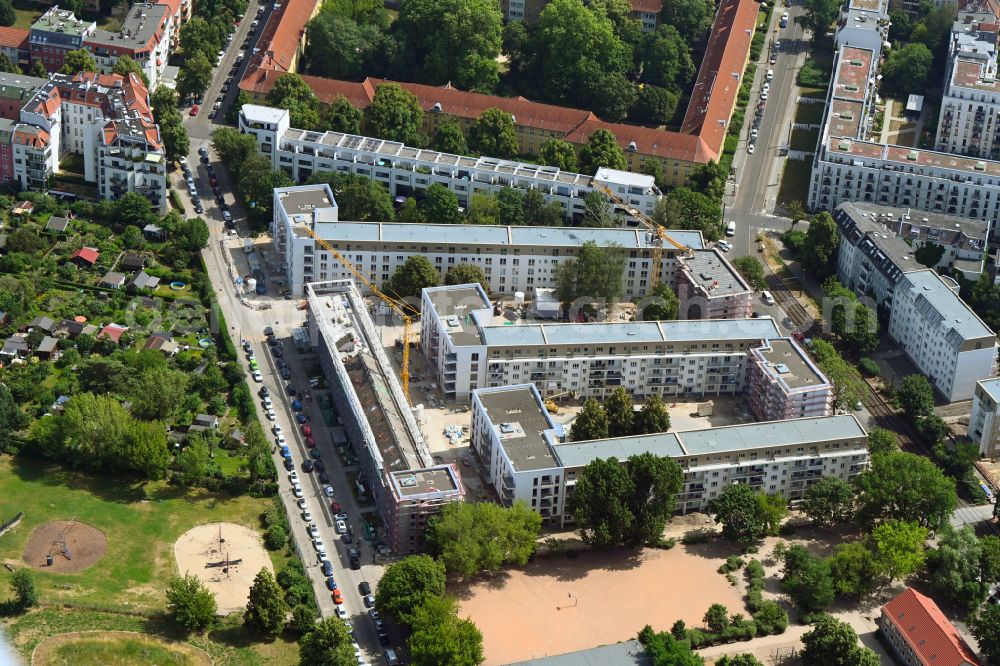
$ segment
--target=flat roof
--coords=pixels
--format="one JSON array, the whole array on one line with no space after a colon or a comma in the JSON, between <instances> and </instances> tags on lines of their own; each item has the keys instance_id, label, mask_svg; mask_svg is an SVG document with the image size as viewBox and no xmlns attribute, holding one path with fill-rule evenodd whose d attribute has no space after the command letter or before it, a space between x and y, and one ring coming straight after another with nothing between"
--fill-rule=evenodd
<instances>
[{"instance_id":1,"label":"flat roof","mask_svg":"<svg viewBox=\"0 0 1000 666\"><path fill-rule=\"evenodd\" d=\"M390 474L397 492L402 497L410 498L438 493L450 493L457 492L461 487L452 469L448 466L402 471L395 471Z\"/></svg>"},{"instance_id":2,"label":"flat roof","mask_svg":"<svg viewBox=\"0 0 1000 666\"><path fill-rule=\"evenodd\" d=\"M904 277L904 282L917 292L914 307L926 317L937 320L945 329L952 329L945 335L952 336L951 330L960 337L960 341L994 336L994 333L950 287L933 269L927 269L908 273Z\"/></svg>"},{"instance_id":3,"label":"flat roof","mask_svg":"<svg viewBox=\"0 0 1000 666\"><path fill-rule=\"evenodd\" d=\"M520 385L498 389L483 389L475 392L486 411L494 430L498 436L502 446L516 471L527 471L559 467L559 463L543 432L557 429L539 400L536 389L529 385Z\"/></svg>"},{"instance_id":4,"label":"flat roof","mask_svg":"<svg viewBox=\"0 0 1000 666\"><path fill-rule=\"evenodd\" d=\"M602 646L574 652L528 660L510 664L507 666L652 666L652 661L642 645L638 640L633 639L619 643Z\"/></svg>"},{"instance_id":5,"label":"flat roof","mask_svg":"<svg viewBox=\"0 0 1000 666\"><path fill-rule=\"evenodd\" d=\"M990 397L1000 405L1000 377L996 377L994 378L980 380L977 382Z\"/></svg>"},{"instance_id":6,"label":"flat roof","mask_svg":"<svg viewBox=\"0 0 1000 666\"><path fill-rule=\"evenodd\" d=\"M702 286L711 296L730 295L752 291L752 289L718 249L713 248L694 252L690 257L679 257L680 263L688 269L694 281Z\"/></svg>"},{"instance_id":7,"label":"flat roof","mask_svg":"<svg viewBox=\"0 0 1000 666\"><path fill-rule=\"evenodd\" d=\"M643 453L651 453L658 456L679 457L686 455L675 433L667 432L636 437L624 437L564 443L555 447L560 460L566 468L582 467L597 459L606 459L612 457L622 461Z\"/></svg>"},{"instance_id":8,"label":"flat roof","mask_svg":"<svg viewBox=\"0 0 1000 666\"><path fill-rule=\"evenodd\" d=\"M465 284L431 288L426 288L424 291L431 302L439 317L458 316L466 316L470 310L491 308L492 304L487 297L479 284Z\"/></svg>"},{"instance_id":9,"label":"flat roof","mask_svg":"<svg viewBox=\"0 0 1000 666\"><path fill-rule=\"evenodd\" d=\"M758 339L763 340L782 337L775 323L770 317L746 319L687 320L652 322L627 322L559 323L487 326L480 328L482 343L491 346L524 346L556 344L632 343L653 342L686 342L704 340Z\"/></svg>"},{"instance_id":10,"label":"flat roof","mask_svg":"<svg viewBox=\"0 0 1000 666\"><path fill-rule=\"evenodd\" d=\"M734 425L707 429L685 431L676 433L682 447L688 455L702 455L710 453L796 445L844 439L867 437L866 431L852 414L838 415Z\"/></svg>"},{"instance_id":11,"label":"flat roof","mask_svg":"<svg viewBox=\"0 0 1000 666\"><path fill-rule=\"evenodd\" d=\"M278 123L284 117L290 113L286 110L267 106L251 104L245 104L241 107L245 118L250 122Z\"/></svg>"},{"instance_id":12,"label":"flat roof","mask_svg":"<svg viewBox=\"0 0 1000 666\"><path fill-rule=\"evenodd\" d=\"M331 188L326 184L310 185L275 189L275 194L280 202L286 214L291 218L297 215L307 214L311 218L311 212L317 209L336 207Z\"/></svg>"},{"instance_id":13,"label":"flat roof","mask_svg":"<svg viewBox=\"0 0 1000 666\"><path fill-rule=\"evenodd\" d=\"M769 346L755 350L767 363L766 370L769 374L779 378L791 389L797 389L828 384L826 377L816 368L802 349L789 338L778 338L769 340Z\"/></svg>"},{"instance_id":14,"label":"flat roof","mask_svg":"<svg viewBox=\"0 0 1000 666\"><path fill-rule=\"evenodd\" d=\"M653 176L621 170L613 169L605 167L600 167L594 175L595 180L611 182L632 187L639 187L648 190L654 187L655 181Z\"/></svg>"}]
</instances>

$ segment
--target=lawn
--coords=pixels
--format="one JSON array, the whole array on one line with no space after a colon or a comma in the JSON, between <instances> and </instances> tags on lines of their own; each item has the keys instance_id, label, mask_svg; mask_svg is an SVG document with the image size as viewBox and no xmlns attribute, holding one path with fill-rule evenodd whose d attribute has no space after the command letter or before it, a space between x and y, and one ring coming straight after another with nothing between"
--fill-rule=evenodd
<instances>
[{"instance_id":1,"label":"lawn","mask_svg":"<svg viewBox=\"0 0 1000 666\"><path fill-rule=\"evenodd\" d=\"M810 152L815 152L819 135L819 127L807 130L801 129L793 129L791 134L790 145L791 150Z\"/></svg>"},{"instance_id":2,"label":"lawn","mask_svg":"<svg viewBox=\"0 0 1000 666\"><path fill-rule=\"evenodd\" d=\"M805 160L789 160L785 162L777 199L779 204L786 204L792 201L798 201L804 204L808 198L811 169L809 162Z\"/></svg>"},{"instance_id":3,"label":"lawn","mask_svg":"<svg viewBox=\"0 0 1000 666\"><path fill-rule=\"evenodd\" d=\"M30 29L31 27L43 13L41 10L37 10L30 6L33 3L27 2L21 2L19 7L15 7L16 19L13 27L25 29Z\"/></svg>"},{"instance_id":4,"label":"lawn","mask_svg":"<svg viewBox=\"0 0 1000 666\"><path fill-rule=\"evenodd\" d=\"M816 103L799 103L796 108L795 118L794 122L798 124L813 124L817 125L822 123L823 116L825 109L825 105Z\"/></svg>"},{"instance_id":5,"label":"lawn","mask_svg":"<svg viewBox=\"0 0 1000 666\"><path fill-rule=\"evenodd\" d=\"M47 641L41 645L33 656L33 662L42 666L122 666L145 663L167 666L210 666L212 660L203 652L183 643L170 644L149 636L123 632L119 633L96 632L61 636Z\"/></svg>"},{"instance_id":6,"label":"lawn","mask_svg":"<svg viewBox=\"0 0 1000 666\"><path fill-rule=\"evenodd\" d=\"M188 490L160 482L132 483L67 471L56 465L3 456L0 460L0 520L9 520L20 510L26 514L20 526L0 539L0 560L19 565L26 540L35 527L52 520L75 518L104 531L109 549L97 565L75 574L35 573L41 602L143 612L161 610L164 606L164 583L176 572L172 551L175 540L190 527L212 521L227 521L258 528L260 515L270 504L270 500L247 497L231 497L202 490ZM271 552L276 571L288 561L283 552ZM0 569L0 589L6 589L10 572Z\"/></svg>"}]
</instances>

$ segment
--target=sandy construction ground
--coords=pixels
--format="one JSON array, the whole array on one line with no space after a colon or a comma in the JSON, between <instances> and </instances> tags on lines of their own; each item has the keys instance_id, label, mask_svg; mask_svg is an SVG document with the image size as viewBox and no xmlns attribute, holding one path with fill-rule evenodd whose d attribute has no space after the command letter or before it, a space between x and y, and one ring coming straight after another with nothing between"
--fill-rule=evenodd
<instances>
[{"instance_id":1,"label":"sandy construction ground","mask_svg":"<svg viewBox=\"0 0 1000 666\"><path fill-rule=\"evenodd\" d=\"M669 550L644 549L630 557L627 552L583 553L574 558L564 556L535 560L523 570L512 570L495 579L452 591L460 597L460 616L471 617L483 633L486 664L497 665L574 651L633 638L647 624L660 631L668 630L677 619L683 619L688 626L701 626L704 613L712 603L722 603L733 613L746 613L740 587L732 587L717 569L726 559L710 546L679 546Z\"/></svg>"},{"instance_id":2,"label":"sandy construction ground","mask_svg":"<svg viewBox=\"0 0 1000 666\"><path fill-rule=\"evenodd\" d=\"M175 543L174 552L179 571L182 575L188 573L196 575L215 596L219 614L223 615L245 608L249 590L257 573L264 567L273 571L273 566L263 545L260 535L254 530L232 523L210 523L195 527L181 535ZM227 561L243 560L238 564L230 564L227 572L225 567L206 567L208 563ZM222 540L220 544L220 527Z\"/></svg>"}]
</instances>

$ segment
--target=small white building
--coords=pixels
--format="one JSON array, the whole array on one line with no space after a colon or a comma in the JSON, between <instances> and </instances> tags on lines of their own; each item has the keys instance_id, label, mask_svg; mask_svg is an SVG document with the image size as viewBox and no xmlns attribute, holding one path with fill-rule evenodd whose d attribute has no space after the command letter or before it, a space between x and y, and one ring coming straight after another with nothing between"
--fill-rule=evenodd
<instances>
[{"instance_id":1,"label":"small white building","mask_svg":"<svg viewBox=\"0 0 1000 666\"><path fill-rule=\"evenodd\" d=\"M980 456L997 459L1000 445L1000 378L978 380L972 399L972 409L968 431L968 437L979 446Z\"/></svg>"}]
</instances>

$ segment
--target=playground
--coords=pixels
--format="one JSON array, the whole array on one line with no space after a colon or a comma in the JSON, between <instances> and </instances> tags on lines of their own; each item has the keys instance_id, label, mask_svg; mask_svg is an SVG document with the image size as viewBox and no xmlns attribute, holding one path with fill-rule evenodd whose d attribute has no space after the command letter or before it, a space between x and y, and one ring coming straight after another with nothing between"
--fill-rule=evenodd
<instances>
[{"instance_id":1,"label":"playground","mask_svg":"<svg viewBox=\"0 0 1000 666\"><path fill-rule=\"evenodd\" d=\"M209 523L192 528L180 536L174 546L174 553L180 574L193 573L215 596L220 616L245 608L249 591L255 577L263 567L273 571L273 566L258 533L246 527L232 523Z\"/></svg>"},{"instance_id":2,"label":"playground","mask_svg":"<svg viewBox=\"0 0 1000 666\"><path fill-rule=\"evenodd\" d=\"M107 538L104 533L88 524L73 519L49 521L35 528L31 533L25 546L22 558L30 566L54 573L74 573L84 570L101 560L108 548Z\"/></svg>"}]
</instances>

